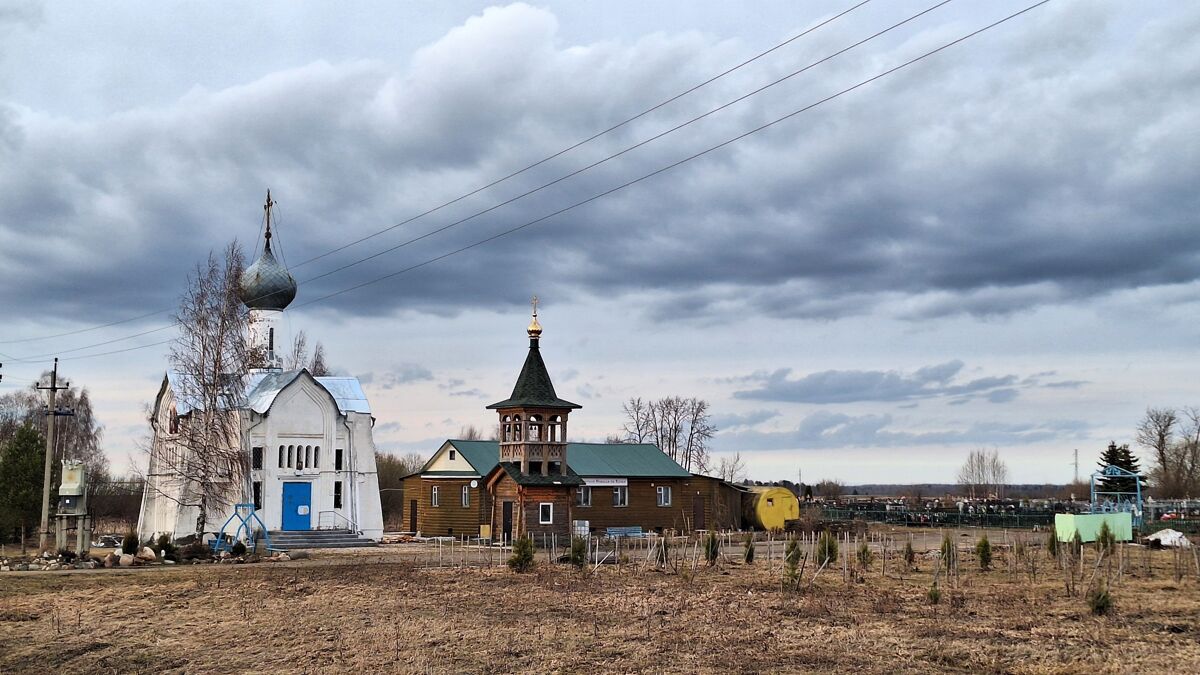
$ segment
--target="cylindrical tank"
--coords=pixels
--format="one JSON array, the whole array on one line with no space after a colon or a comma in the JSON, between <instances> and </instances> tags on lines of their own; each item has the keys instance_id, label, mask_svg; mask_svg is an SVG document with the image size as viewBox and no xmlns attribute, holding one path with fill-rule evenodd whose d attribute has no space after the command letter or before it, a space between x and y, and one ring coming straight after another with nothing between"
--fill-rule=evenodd
<instances>
[{"instance_id":1,"label":"cylindrical tank","mask_svg":"<svg viewBox=\"0 0 1200 675\"><path fill-rule=\"evenodd\" d=\"M756 529L770 531L783 529L786 521L798 519L800 514L799 499L787 488L775 486L751 486L744 502L744 515L749 525Z\"/></svg>"}]
</instances>

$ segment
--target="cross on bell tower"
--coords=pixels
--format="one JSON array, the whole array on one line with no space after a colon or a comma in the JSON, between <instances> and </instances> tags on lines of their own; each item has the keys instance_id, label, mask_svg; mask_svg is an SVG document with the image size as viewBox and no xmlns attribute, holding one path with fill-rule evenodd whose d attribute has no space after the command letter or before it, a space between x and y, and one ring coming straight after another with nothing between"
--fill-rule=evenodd
<instances>
[{"instance_id":1,"label":"cross on bell tower","mask_svg":"<svg viewBox=\"0 0 1200 675\"><path fill-rule=\"evenodd\" d=\"M570 411L582 407L558 397L540 353L539 345L543 329L538 320L537 306L539 301L536 295L532 300L532 319L526 331L530 341L528 355L509 399L487 406L497 412L499 417L500 441L499 460L518 466L521 475L567 475L566 451L567 443L567 419Z\"/></svg>"}]
</instances>

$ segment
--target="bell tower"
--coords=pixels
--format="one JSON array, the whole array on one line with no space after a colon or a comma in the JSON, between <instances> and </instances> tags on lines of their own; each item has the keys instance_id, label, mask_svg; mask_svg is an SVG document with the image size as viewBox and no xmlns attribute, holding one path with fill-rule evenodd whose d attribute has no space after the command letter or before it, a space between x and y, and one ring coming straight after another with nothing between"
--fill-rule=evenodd
<instances>
[{"instance_id":1,"label":"bell tower","mask_svg":"<svg viewBox=\"0 0 1200 675\"><path fill-rule=\"evenodd\" d=\"M499 460L519 467L520 475L567 476L567 420L571 410L580 409L580 405L558 398L540 352L539 345L542 333L537 310L538 298L532 298L532 319L527 329L530 344L526 360L510 397L486 407L497 411L499 419Z\"/></svg>"}]
</instances>

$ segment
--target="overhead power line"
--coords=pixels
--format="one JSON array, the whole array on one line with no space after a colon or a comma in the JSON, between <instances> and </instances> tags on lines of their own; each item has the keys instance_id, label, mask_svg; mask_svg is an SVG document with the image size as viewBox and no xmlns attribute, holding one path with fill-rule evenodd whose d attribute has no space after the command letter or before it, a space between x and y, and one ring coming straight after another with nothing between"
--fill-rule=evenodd
<instances>
[{"instance_id":1,"label":"overhead power line","mask_svg":"<svg viewBox=\"0 0 1200 675\"><path fill-rule=\"evenodd\" d=\"M873 1L863 0L856 4L753 56L697 84L606 129L575 143L544 158L448 201L381 230L303 261L295 266L298 268L390 231L459 202L506 181L587 144L696 91L766 56L832 22L837 20ZM47 335L13 340L0 340L0 344L15 344L47 340L99 330L143 319L172 311L168 308L85 328Z\"/></svg>"},{"instance_id":2,"label":"overhead power line","mask_svg":"<svg viewBox=\"0 0 1200 675\"><path fill-rule=\"evenodd\" d=\"M909 67L927 58L1009 21L1051 1L1042 0L891 68L882 71L851 86L708 148L570 205L454 250L376 278L300 303L297 307L307 306L393 278L413 270L418 269L535 225L622 190L758 133L896 72ZM157 343L99 354L87 355L74 358L86 358L150 347L169 342Z\"/></svg>"}]
</instances>

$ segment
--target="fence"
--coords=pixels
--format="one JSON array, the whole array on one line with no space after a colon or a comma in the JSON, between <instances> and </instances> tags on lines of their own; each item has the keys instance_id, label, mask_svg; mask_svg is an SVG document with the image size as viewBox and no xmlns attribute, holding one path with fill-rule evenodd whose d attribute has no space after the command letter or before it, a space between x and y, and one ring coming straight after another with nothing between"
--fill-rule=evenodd
<instances>
[{"instance_id":1,"label":"fence","mask_svg":"<svg viewBox=\"0 0 1200 675\"><path fill-rule=\"evenodd\" d=\"M1018 529L1029 529L1050 527L1053 523L1055 514L1051 512L1004 513L942 511L897 511L824 508L821 517L826 520L852 520L856 519L905 526L930 527L957 527L961 526Z\"/></svg>"}]
</instances>

